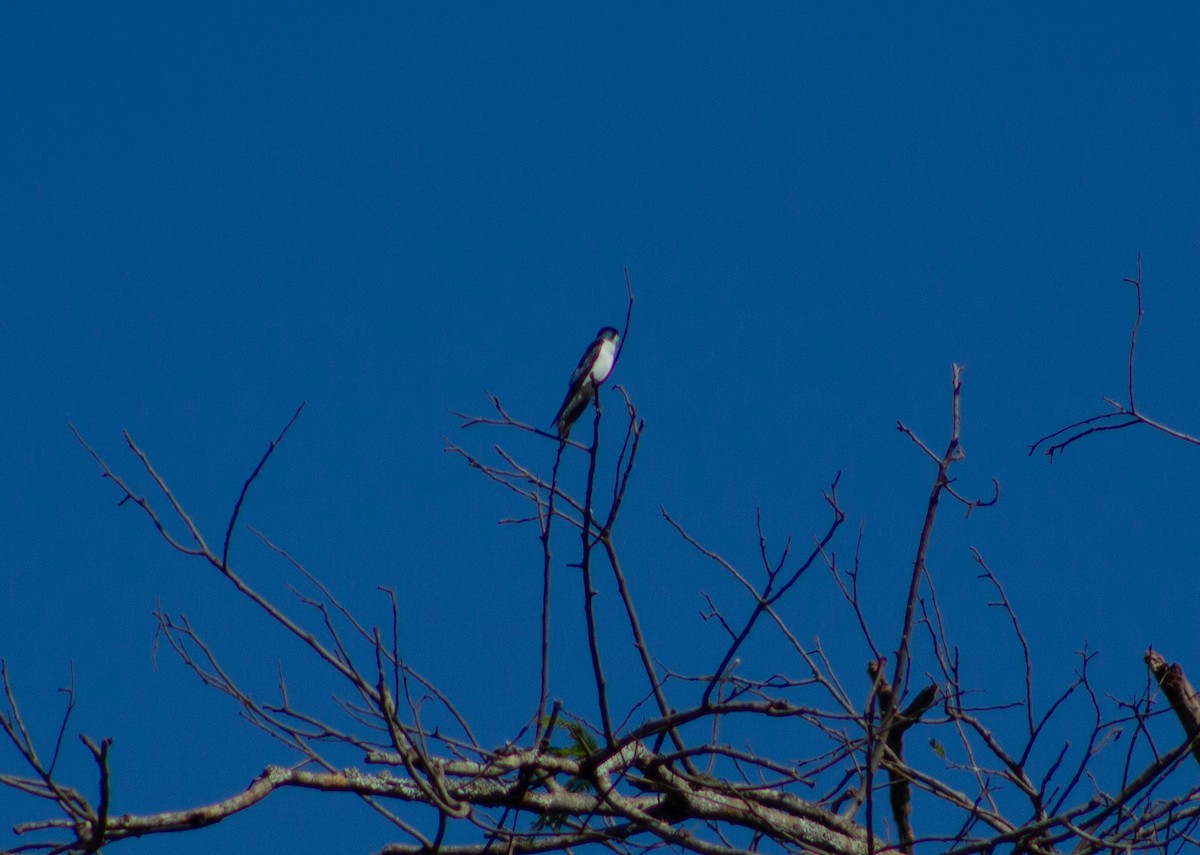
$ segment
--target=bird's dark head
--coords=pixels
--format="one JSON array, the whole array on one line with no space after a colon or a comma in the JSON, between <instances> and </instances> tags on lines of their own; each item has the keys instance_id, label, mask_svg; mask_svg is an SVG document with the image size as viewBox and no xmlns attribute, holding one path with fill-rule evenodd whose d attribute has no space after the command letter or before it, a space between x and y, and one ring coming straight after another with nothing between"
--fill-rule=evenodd
<instances>
[{"instance_id":1,"label":"bird's dark head","mask_svg":"<svg viewBox=\"0 0 1200 855\"><path fill-rule=\"evenodd\" d=\"M600 329L597 335L597 338L609 341L615 343L619 340L620 336L619 332L615 328L609 327L605 327Z\"/></svg>"}]
</instances>

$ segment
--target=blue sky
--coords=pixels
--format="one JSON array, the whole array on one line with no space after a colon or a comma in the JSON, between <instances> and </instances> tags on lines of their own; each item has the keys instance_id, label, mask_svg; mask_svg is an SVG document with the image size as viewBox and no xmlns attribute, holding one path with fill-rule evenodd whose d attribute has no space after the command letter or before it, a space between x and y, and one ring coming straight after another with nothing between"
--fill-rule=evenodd
<instances>
[{"instance_id":1,"label":"blue sky","mask_svg":"<svg viewBox=\"0 0 1200 855\"><path fill-rule=\"evenodd\" d=\"M580 352L601 325L621 325L628 267L638 300L618 373L647 422L644 447L619 535L658 655L681 671L703 671L721 639L698 618L702 590L744 601L662 523L660 503L710 547L747 566L757 559L756 507L773 542L806 542L827 521L820 494L837 473L851 524L836 546L849 555L859 521L877 633L893 639L933 468L894 428L900 418L937 448L946 442L951 362L966 363L964 492L1002 483L1001 503L966 520L948 507L930 559L955 634L984 684L996 679L999 618L966 550L976 545L1006 585L1033 646L1043 698L1069 678L1086 639L1103 690L1129 697L1144 684L1140 653L1151 644L1194 670L1195 450L1143 431L1076 445L1054 465L1025 454L1031 441L1121 395L1134 294L1123 282L1143 254L1146 309L1139 354L1141 404L1184 430L1200 431L1200 378L1191 347L1200 324L1200 16L1190 7L1159 15L1092 5L904 8L662 6L265 5L9 4L0 15L0 313L4 537L0 539L0 647L42 740L50 741L72 661L79 691L73 730L113 737L118 811L176 808L229 795L282 753L163 651L153 663L154 605L190 616L247 681L268 686L278 658L305 673L297 652L213 574L170 553L70 437L71 422L108 461L132 473L120 431L134 434L208 533L220 533L246 474L301 400L307 409L254 491L243 518L298 557L373 623L386 620L376 585L397 587L408 655L502 738L528 713L536 665L539 548L532 532L495 523L524 509L443 451L445 434L483 453L504 435L460 431L448 410L485 411L490 390L518 417L548 424ZM125 844L152 853L286 845L294 852L367 851L390 838L358 805L292 793L195 837ZM826 575L815 572L797 592L791 617L800 636L820 635L857 677L867 656ZM588 709L576 628L565 622L574 589L562 594L557 693ZM234 555L263 591L286 598L287 571L242 531ZM95 777L74 741L64 762L81 787ZM515 443L531 463L549 467L553 447ZM0 817L42 817L0 793ZM614 653L613 676L635 672Z\"/></svg>"}]
</instances>

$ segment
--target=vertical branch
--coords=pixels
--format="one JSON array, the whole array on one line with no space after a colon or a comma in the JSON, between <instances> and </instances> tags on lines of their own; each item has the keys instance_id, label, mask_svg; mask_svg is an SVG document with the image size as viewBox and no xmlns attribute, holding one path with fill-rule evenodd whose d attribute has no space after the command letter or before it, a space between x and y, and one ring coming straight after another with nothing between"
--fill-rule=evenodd
<instances>
[{"instance_id":1,"label":"vertical branch","mask_svg":"<svg viewBox=\"0 0 1200 855\"><path fill-rule=\"evenodd\" d=\"M538 709L535 717L536 731L535 745L540 745L548 733L544 722L545 710L549 697L549 663L552 564L551 537L551 529L555 511L555 503L559 468L566 442L560 438L558 445L551 479L545 520L542 524L540 537L543 549L543 582L541 640L541 671Z\"/></svg>"},{"instance_id":2,"label":"vertical branch","mask_svg":"<svg viewBox=\"0 0 1200 855\"><path fill-rule=\"evenodd\" d=\"M868 855L874 855L876 842L874 835L874 800L873 783L881 752L880 731L873 726L877 701L880 709L880 721L884 720L888 711L887 705L880 696L883 691L882 687L886 682L885 671L886 657L868 665L868 674L872 679L863 719L866 730L867 769L861 785L859 797L851 801L843 815L851 817L856 810L861 798L865 805L866 816L865 821Z\"/></svg>"},{"instance_id":3,"label":"vertical branch","mask_svg":"<svg viewBox=\"0 0 1200 855\"><path fill-rule=\"evenodd\" d=\"M860 791L843 815L852 815L860 803L865 803L866 811L865 825L868 842L868 852L874 852L874 809L873 784L875 773L881 764L887 770L890 806L900 841L900 849L907 855L912 855L915 840L911 824L912 786L903 764L903 738L906 731L920 720L937 699L938 687L932 684L921 690L910 704L902 711L897 709L898 697L886 677L886 657L868 661L867 673L871 680L871 687L862 721L866 727L867 770ZM878 708L879 728L874 727L876 704Z\"/></svg>"},{"instance_id":4,"label":"vertical branch","mask_svg":"<svg viewBox=\"0 0 1200 855\"><path fill-rule=\"evenodd\" d=\"M1032 738L1036 735L1034 716L1032 663L1029 646L1013 608L1002 585L987 565L978 549L969 547L974 559L982 570L981 577L986 579L995 587L1000 598L999 602L990 604L1002 608L1008 616L1012 624L1015 635L1022 649L1024 667L1026 716L1028 732Z\"/></svg>"},{"instance_id":5,"label":"vertical branch","mask_svg":"<svg viewBox=\"0 0 1200 855\"><path fill-rule=\"evenodd\" d=\"M110 803L110 774L108 766L108 753L112 743L112 738L104 738L98 747L88 736L81 734L80 739L92 754L99 768L100 776L99 786L100 790L99 799L96 815L92 823L91 833L86 843L85 853L96 853L104 845L108 822Z\"/></svg>"},{"instance_id":6,"label":"vertical branch","mask_svg":"<svg viewBox=\"0 0 1200 855\"><path fill-rule=\"evenodd\" d=\"M1128 385L1129 409L1132 414L1137 412L1134 393L1135 385L1134 379L1135 375L1134 368L1137 336L1143 317L1142 292L1142 264L1140 252L1137 257L1137 273L1134 279L1126 278L1122 280L1135 288L1137 304L1137 313L1131 332L1128 365Z\"/></svg>"},{"instance_id":7,"label":"vertical branch","mask_svg":"<svg viewBox=\"0 0 1200 855\"><path fill-rule=\"evenodd\" d=\"M647 677L650 689L662 718L668 719L671 709L662 688L640 621L613 539L613 531L637 458L644 422L639 416L624 387L617 386L625 401L629 421L624 445L619 459L613 501L599 536L599 542L603 547L617 586L618 593L629 622L635 648ZM667 730L678 752L684 752L686 747L676 727L671 724ZM685 769L692 775L697 771L691 759L685 755L682 759Z\"/></svg>"},{"instance_id":8,"label":"vertical branch","mask_svg":"<svg viewBox=\"0 0 1200 855\"><path fill-rule=\"evenodd\" d=\"M627 339L634 302L634 296L628 268L626 266L623 271L627 292L627 311L624 325L621 334L620 342L617 352L614 356L614 370Z\"/></svg>"},{"instance_id":9,"label":"vertical branch","mask_svg":"<svg viewBox=\"0 0 1200 855\"><path fill-rule=\"evenodd\" d=\"M399 697L401 692L401 659L398 642L398 606L394 589L388 589L391 608L392 639L391 662L393 673L393 697ZM407 684L407 675L404 680Z\"/></svg>"},{"instance_id":10,"label":"vertical branch","mask_svg":"<svg viewBox=\"0 0 1200 855\"><path fill-rule=\"evenodd\" d=\"M925 519L921 531L905 609L905 615L892 682L892 688L898 698L902 695L910 657L910 643L921 580L926 570L926 559L939 503L943 491L949 484L948 472L951 465L963 457L960 444L961 411L960 406L963 365L953 364L952 369L952 425L951 436L945 453L938 462L938 471L929 497ZM898 429L913 436L901 423Z\"/></svg>"},{"instance_id":11,"label":"vertical branch","mask_svg":"<svg viewBox=\"0 0 1200 855\"><path fill-rule=\"evenodd\" d=\"M590 562L591 551L594 544L592 537L593 520L592 505L600 435L599 429L602 412L599 387L596 386L594 398L595 412L593 438L591 447L581 530L582 545L581 574L583 586L585 615L589 646L597 692L602 724L607 742L611 746L615 741L608 704L606 685L601 664L594 612L594 598L596 593L592 585Z\"/></svg>"}]
</instances>

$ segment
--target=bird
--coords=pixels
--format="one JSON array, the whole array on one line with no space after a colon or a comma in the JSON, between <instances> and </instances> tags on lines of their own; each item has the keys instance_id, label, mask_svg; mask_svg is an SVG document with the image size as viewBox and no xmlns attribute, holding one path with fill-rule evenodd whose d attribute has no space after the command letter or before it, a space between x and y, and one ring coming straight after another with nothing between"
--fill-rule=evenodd
<instances>
[{"instance_id":1,"label":"bird","mask_svg":"<svg viewBox=\"0 0 1200 855\"><path fill-rule=\"evenodd\" d=\"M596 388L607 379L613 369L620 333L612 327L604 327L599 331L579 362L572 375L566 396L554 420L560 439L565 442L574 423L594 397Z\"/></svg>"}]
</instances>

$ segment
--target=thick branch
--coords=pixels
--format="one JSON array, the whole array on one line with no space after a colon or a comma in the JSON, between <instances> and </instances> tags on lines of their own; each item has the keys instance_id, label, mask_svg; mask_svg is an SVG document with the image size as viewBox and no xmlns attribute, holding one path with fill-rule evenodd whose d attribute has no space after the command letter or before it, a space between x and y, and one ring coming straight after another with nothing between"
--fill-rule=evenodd
<instances>
[{"instance_id":1,"label":"thick branch","mask_svg":"<svg viewBox=\"0 0 1200 855\"><path fill-rule=\"evenodd\" d=\"M1200 732L1200 699L1178 663L1168 664L1162 655L1153 650L1148 650L1144 657L1145 661L1176 714L1187 738L1193 741L1192 752L1200 763L1200 739L1196 739Z\"/></svg>"}]
</instances>

